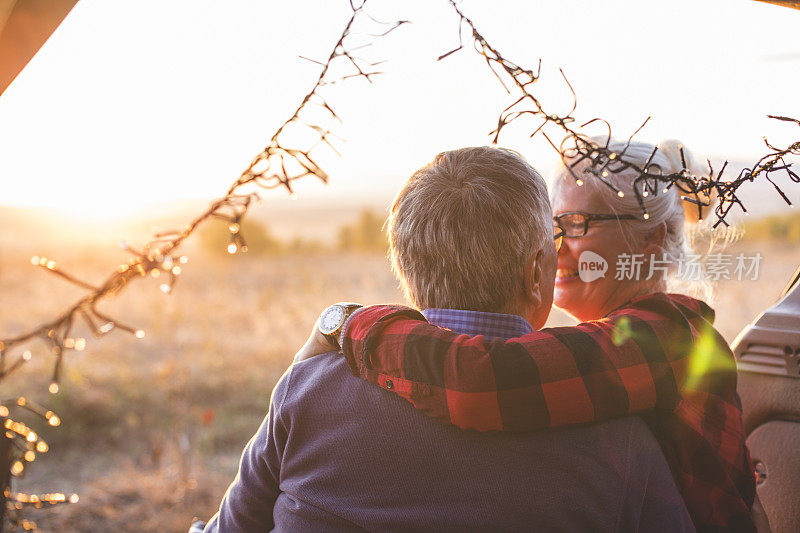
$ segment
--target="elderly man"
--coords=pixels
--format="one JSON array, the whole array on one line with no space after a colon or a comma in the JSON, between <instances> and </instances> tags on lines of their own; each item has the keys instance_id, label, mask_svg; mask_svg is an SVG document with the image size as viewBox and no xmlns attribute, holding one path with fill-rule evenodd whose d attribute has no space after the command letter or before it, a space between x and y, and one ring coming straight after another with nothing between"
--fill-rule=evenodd
<instances>
[{"instance_id":1,"label":"elderly man","mask_svg":"<svg viewBox=\"0 0 800 533\"><path fill-rule=\"evenodd\" d=\"M206 531L250 531L450 530L675 531L694 530L658 444L640 418L630 417L590 426L537 433L484 435L441 424L412 409L405 401L353 376L345 359L335 352L296 362L274 387L268 416L245 449L237 475ZM543 178L518 155L507 150L483 147L446 151L412 176L395 199L389 229L393 268L409 296L431 322L461 333L508 339L542 327L551 309L556 258L551 211ZM341 304L322 314L319 328L335 336L354 307Z\"/></svg>"}]
</instances>

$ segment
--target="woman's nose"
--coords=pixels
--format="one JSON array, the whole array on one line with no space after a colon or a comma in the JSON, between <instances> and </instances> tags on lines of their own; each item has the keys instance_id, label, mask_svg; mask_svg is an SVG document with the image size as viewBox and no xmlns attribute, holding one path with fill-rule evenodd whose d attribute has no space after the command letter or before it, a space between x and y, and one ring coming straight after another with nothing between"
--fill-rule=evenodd
<instances>
[{"instance_id":1,"label":"woman's nose","mask_svg":"<svg viewBox=\"0 0 800 533\"><path fill-rule=\"evenodd\" d=\"M570 244L573 238L564 236L566 237L563 237L560 249L557 251L559 256L565 255L563 256L569 255L570 251Z\"/></svg>"}]
</instances>

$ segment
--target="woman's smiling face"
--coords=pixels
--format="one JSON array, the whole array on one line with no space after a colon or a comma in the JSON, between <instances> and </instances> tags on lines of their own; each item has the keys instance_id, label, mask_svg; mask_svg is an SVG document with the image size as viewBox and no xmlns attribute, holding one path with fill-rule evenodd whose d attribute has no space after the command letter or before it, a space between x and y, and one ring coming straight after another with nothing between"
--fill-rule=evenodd
<instances>
[{"instance_id":1,"label":"woman's smiling face","mask_svg":"<svg viewBox=\"0 0 800 533\"><path fill-rule=\"evenodd\" d=\"M554 295L554 304L582 321L598 319L643 292L645 281L615 279L617 261L621 254L643 253L638 244L630 242L630 238L623 233L623 224L632 223L627 220L601 220L589 222L588 230L583 237L564 237L558 256ZM589 214L614 214L602 195L596 193L593 187L576 185L569 174L561 177L556 185L552 202L554 216L569 212L581 212ZM579 267L582 255L592 251L607 262L607 269L603 276L591 281L582 281L579 275ZM641 280L648 274L643 266ZM587 260L588 254L582 259Z\"/></svg>"}]
</instances>

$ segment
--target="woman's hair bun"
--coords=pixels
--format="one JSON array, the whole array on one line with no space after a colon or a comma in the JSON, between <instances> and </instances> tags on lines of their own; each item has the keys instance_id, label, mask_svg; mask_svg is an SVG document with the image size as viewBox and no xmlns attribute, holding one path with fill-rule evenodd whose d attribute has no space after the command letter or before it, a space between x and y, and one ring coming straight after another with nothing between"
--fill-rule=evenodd
<instances>
[{"instance_id":1,"label":"woman's hair bun","mask_svg":"<svg viewBox=\"0 0 800 533\"><path fill-rule=\"evenodd\" d=\"M685 168L688 170L691 175L701 175L703 172L698 166L695 158L691 151L683 145L680 141L674 139L671 139L660 142L658 146L658 150L663 156L662 161L667 161L670 168L662 168L662 174L671 174L679 172ZM712 210L716 199L716 193L712 190L710 196L702 194L697 199L710 205L701 207L697 204L693 202L684 200L683 204L686 222L695 223L707 217ZM689 195L694 200L694 195Z\"/></svg>"},{"instance_id":2,"label":"woman's hair bun","mask_svg":"<svg viewBox=\"0 0 800 533\"><path fill-rule=\"evenodd\" d=\"M673 139L668 139L658 144L658 151L663 155L665 160L669 162L670 168L662 169L662 174L670 174L680 172L684 167L683 163L685 160L686 168L692 173L697 172L694 155L680 141ZM683 159L680 153L683 152Z\"/></svg>"}]
</instances>

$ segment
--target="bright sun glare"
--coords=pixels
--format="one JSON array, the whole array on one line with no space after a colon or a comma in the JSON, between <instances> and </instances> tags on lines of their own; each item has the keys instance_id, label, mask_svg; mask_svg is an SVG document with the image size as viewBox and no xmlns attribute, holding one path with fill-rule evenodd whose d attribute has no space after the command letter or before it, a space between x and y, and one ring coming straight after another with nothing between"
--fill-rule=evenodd
<instances>
[{"instance_id":1,"label":"bright sun glare","mask_svg":"<svg viewBox=\"0 0 800 533\"><path fill-rule=\"evenodd\" d=\"M319 75L319 65L297 58L325 59L348 10L346 1L282 3L231 1L224 7L191 1L125 3L81 0L37 55L0 98L0 205L47 208L88 220L109 221L135 215L142 207L156 203L219 198L286 117ZM763 155L762 135L779 143L787 127L767 121L766 114L799 115L792 87L798 84L796 45L796 28L800 13L757 2L675 0L665 7L633 2L488 2L464 0L464 8L489 36L499 36L505 55L529 67L543 59L542 98L555 103L565 91L557 68L563 67L579 96L578 119L602 116L614 125L616 135L627 137L649 115L654 116L639 138L651 142L678 137L699 154L738 159L747 164ZM486 144L507 96L470 47L437 62L435 58L458 42L448 3L375 1L376 16L382 19L407 18L413 21L371 49L385 73L373 83L331 87L330 103L344 122L335 126L342 158L320 152L320 163L331 175L331 185L298 190L301 196L318 195L335 200L360 194L390 198L410 172L444 149ZM549 144L512 129L500 143L520 151L543 172L555 159ZM559 20L572 12L567 39L560 24L541 24L539 20ZM602 46L610 63L585 53L586 46ZM768 70L770 77L746 76Z\"/></svg>"},{"instance_id":2,"label":"bright sun glare","mask_svg":"<svg viewBox=\"0 0 800 533\"><path fill-rule=\"evenodd\" d=\"M98 191L93 193L82 193L79 201L67 201L42 206L51 210L56 214L60 213L73 218L92 222L104 222L119 221L134 217L144 208L148 205L149 200L121 194L111 198Z\"/></svg>"}]
</instances>

